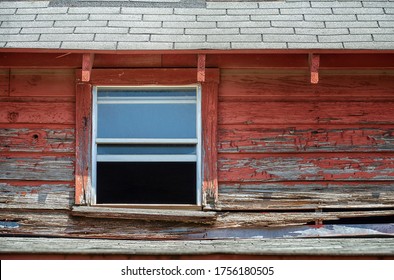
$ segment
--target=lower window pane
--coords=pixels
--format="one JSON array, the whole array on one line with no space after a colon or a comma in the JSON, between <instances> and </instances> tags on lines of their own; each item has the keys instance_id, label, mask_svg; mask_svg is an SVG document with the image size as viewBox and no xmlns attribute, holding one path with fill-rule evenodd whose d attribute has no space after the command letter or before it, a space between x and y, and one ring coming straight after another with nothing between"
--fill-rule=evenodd
<instances>
[{"instance_id":1,"label":"lower window pane","mask_svg":"<svg viewBox=\"0 0 394 280\"><path fill-rule=\"evenodd\" d=\"M196 204L196 162L97 162L97 203L100 204L108 203L113 204Z\"/></svg>"}]
</instances>

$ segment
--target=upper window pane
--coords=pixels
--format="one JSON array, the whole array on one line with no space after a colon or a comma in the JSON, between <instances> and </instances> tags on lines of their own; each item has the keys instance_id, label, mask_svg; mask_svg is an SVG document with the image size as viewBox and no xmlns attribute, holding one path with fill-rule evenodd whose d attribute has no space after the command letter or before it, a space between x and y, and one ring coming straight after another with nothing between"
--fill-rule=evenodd
<instances>
[{"instance_id":1,"label":"upper window pane","mask_svg":"<svg viewBox=\"0 0 394 280\"><path fill-rule=\"evenodd\" d=\"M196 88L191 89L159 90L152 89L148 90L133 89L116 91L114 90L98 90L97 109L98 116L97 121L97 138L153 138L196 138Z\"/></svg>"}]
</instances>

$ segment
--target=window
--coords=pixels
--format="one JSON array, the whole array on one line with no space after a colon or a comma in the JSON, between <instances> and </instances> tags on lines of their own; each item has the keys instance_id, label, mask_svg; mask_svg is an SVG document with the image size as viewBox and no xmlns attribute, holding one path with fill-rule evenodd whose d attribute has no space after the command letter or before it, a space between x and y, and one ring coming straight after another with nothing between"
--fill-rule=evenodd
<instances>
[{"instance_id":1,"label":"window","mask_svg":"<svg viewBox=\"0 0 394 280\"><path fill-rule=\"evenodd\" d=\"M95 87L93 91L92 179L92 204L177 205L201 205L201 121L200 90L197 85L187 87Z\"/></svg>"}]
</instances>

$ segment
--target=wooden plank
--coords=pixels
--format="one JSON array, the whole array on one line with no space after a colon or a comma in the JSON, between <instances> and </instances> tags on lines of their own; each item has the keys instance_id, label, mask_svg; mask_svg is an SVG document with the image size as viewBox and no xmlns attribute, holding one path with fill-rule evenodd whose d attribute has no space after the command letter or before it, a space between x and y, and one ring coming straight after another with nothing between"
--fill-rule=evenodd
<instances>
[{"instance_id":1,"label":"wooden plank","mask_svg":"<svg viewBox=\"0 0 394 280\"><path fill-rule=\"evenodd\" d=\"M40 123L55 124L75 124L75 107L74 103L54 102L55 103L43 102L0 102L0 123L23 123L36 124Z\"/></svg>"},{"instance_id":2,"label":"wooden plank","mask_svg":"<svg viewBox=\"0 0 394 280\"><path fill-rule=\"evenodd\" d=\"M82 62L82 54L64 53L25 53L21 52L15 53L10 53L2 52L0 55L0 68L60 68L79 68Z\"/></svg>"},{"instance_id":3,"label":"wooden plank","mask_svg":"<svg viewBox=\"0 0 394 280\"><path fill-rule=\"evenodd\" d=\"M383 53L367 54L361 54L350 53L346 54L327 54L321 55L321 68L347 68L351 69L358 68L364 68L368 69L377 68L387 68L389 69L394 67L394 54Z\"/></svg>"},{"instance_id":4,"label":"wooden plank","mask_svg":"<svg viewBox=\"0 0 394 280\"><path fill-rule=\"evenodd\" d=\"M394 151L394 131L392 126L385 127L373 126L340 126L298 125L291 127L285 125L263 126L259 125L255 126L251 125L221 125L218 130L219 144L219 152L224 153L258 153L293 152L363 152Z\"/></svg>"},{"instance_id":5,"label":"wooden plank","mask_svg":"<svg viewBox=\"0 0 394 280\"><path fill-rule=\"evenodd\" d=\"M66 237L151 240L179 239L188 240L195 239L199 240L207 238L212 239L222 239L253 238L297 237L340 236L386 235L394 235L394 224L390 223L384 224L374 224L361 225L339 225L305 226L306 223L314 222L318 218L334 221L340 217L364 217L368 215L392 219L394 210L379 211L367 214L363 212L317 213L313 212L305 213L226 213L219 215L217 221L213 224L205 224L201 225L167 221L159 221L153 222L136 220L132 222L122 219L106 219L69 216L68 211L53 211L45 210L29 211L13 209L0 209L0 234L7 235Z\"/></svg>"},{"instance_id":6,"label":"wooden plank","mask_svg":"<svg viewBox=\"0 0 394 280\"><path fill-rule=\"evenodd\" d=\"M337 238L294 239L289 237L281 239L217 240L185 241L154 241L110 240L51 238L5 237L1 240L3 245L0 249L0 253L24 254L28 253L35 254L84 254L95 259L104 254L106 260L114 255L125 254L128 260L134 256L157 256L161 259L166 255L172 256L171 260L185 254L189 258L195 255L206 256L214 256L222 253L225 260L232 254L254 256L278 256L282 258L286 256L309 256L313 257L324 256L350 256L357 257L376 256L380 258L394 255L394 238L349 238L345 239Z\"/></svg>"},{"instance_id":7,"label":"wooden plank","mask_svg":"<svg viewBox=\"0 0 394 280\"><path fill-rule=\"evenodd\" d=\"M92 128L92 86L87 83L78 83L76 89L77 94L76 97L76 153L75 176L75 204L86 204L91 202L90 191L92 187L91 184L91 150Z\"/></svg>"},{"instance_id":8,"label":"wooden plank","mask_svg":"<svg viewBox=\"0 0 394 280\"><path fill-rule=\"evenodd\" d=\"M62 210L70 209L73 201L74 191L72 184L41 184L37 185L24 182L24 185L16 185L12 183L0 183L0 208L3 209L58 209Z\"/></svg>"},{"instance_id":9,"label":"wooden plank","mask_svg":"<svg viewBox=\"0 0 394 280\"><path fill-rule=\"evenodd\" d=\"M11 75L10 82L10 95L13 96L75 96L75 87L74 83L75 79L73 70L57 69L45 69L41 70L35 69L28 70L24 69L12 69L10 75Z\"/></svg>"},{"instance_id":10,"label":"wooden plank","mask_svg":"<svg viewBox=\"0 0 394 280\"><path fill-rule=\"evenodd\" d=\"M9 82L10 76L9 74L10 70L8 69L0 69L0 97L3 96L9 96Z\"/></svg>"},{"instance_id":11,"label":"wooden plank","mask_svg":"<svg viewBox=\"0 0 394 280\"><path fill-rule=\"evenodd\" d=\"M16 128L0 128L0 152L60 152L73 153L75 150L75 128L37 128L33 127Z\"/></svg>"},{"instance_id":12,"label":"wooden plank","mask_svg":"<svg viewBox=\"0 0 394 280\"><path fill-rule=\"evenodd\" d=\"M173 68L157 69L153 68L151 69L147 68L147 69L94 69L92 71L91 83L94 85L110 85L114 86L119 85L129 85L127 86L136 85L182 85L195 84L197 81L197 69L183 69ZM219 71L216 69L206 69L206 82L216 82L219 78ZM81 71L77 71L77 76L80 81L81 78Z\"/></svg>"},{"instance_id":13,"label":"wooden plank","mask_svg":"<svg viewBox=\"0 0 394 280\"><path fill-rule=\"evenodd\" d=\"M392 75L377 74L375 75L362 73L356 74L333 74L322 71L319 76L319 84L315 85L311 85L307 71L261 70L240 69L236 70L221 70L221 82L219 90L219 94L220 100L247 101L306 101L354 101L393 100L392 92L394 89L394 80Z\"/></svg>"},{"instance_id":14,"label":"wooden plank","mask_svg":"<svg viewBox=\"0 0 394 280\"><path fill-rule=\"evenodd\" d=\"M151 209L144 209L122 208L99 207L81 206L74 206L72 209L71 215L76 216L98 218L136 220L153 221L169 221L176 222L209 224L214 222L216 218L216 213L214 212L193 211L187 210L183 210Z\"/></svg>"},{"instance_id":15,"label":"wooden plank","mask_svg":"<svg viewBox=\"0 0 394 280\"><path fill-rule=\"evenodd\" d=\"M254 55L246 54L219 54L217 55L210 55L207 61L207 66L212 67L216 66L225 69L255 68L262 68L273 69L284 68L289 69L302 68L307 69L308 65L308 56L305 54L285 54L287 55L279 54L252 54Z\"/></svg>"},{"instance_id":16,"label":"wooden plank","mask_svg":"<svg viewBox=\"0 0 394 280\"><path fill-rule=\"evenodd\" d=\"M93 68L94 58L94 53L85 53L84 55L83 53L82 64L82 81L84 82L88 82L90 81L92 66Z\"/></svg>"},{"instance_id":17,"label":"wooden plank","mask_svg":"<svg viewBox=\"0 0 394 280\"><path fill-rule=\"evenodd\" d=\"M219 102L219 124L285 124L289 125L302 124L394 124L394 116L392 113L394 110L394 102L263 102Z\"/></svg>"},{"instance_id":18,"label":"wooden plank","mask_svg":"<svg viewBox=\"0 0 394 280\"><path fill-rule=\"evenodd\" d=\"M63 181L72 181L74 178L74 158L69 156L43 156L35 154L25 155L20 155L13 154L9 155L0 155L0 170L2 171L0 174L0 179L21 180Z\"/></svg>"},{"instance_id":19,"label":"wooden plank","mask_svg":"<svg viewBox=\"0 0 394 280\"><path fill-rule=\"evenodd\" d=\"M118 54L114 55L110 54L95 54L94 65L95 68L107 68L111 67L116 68L132 68L147 67L145 68L154 67L161 67L161 54L136 54L132 55Z\"/></svg>"},{"instance_id":20,"label":"wooden plank","mask_svg":"<svg viewBox=\"0 0 394 280\"><path fill-rule=\"evenodd\" d=\"M340 209L371 208L382 208L393 207L394 195L394 183L390 182L373 182L369 183L361 182L292 182L268 183L265 182L256 184L244 183L238 183L234 184L228 183L219 184L219 197L216 205L216 209L221 210L243 211L262 210L285 210L308 209L323 209L336 208Z\"/></svg>"},{"instance_id":21,"label":"wooden plank","mask_svg":"<svg viewBox=\"0 0 394 280\"><path fill-rule=\"evenodd\" d=\"M202 54L199 54L198 57L197 74L197 81L200 82L205 82L206 63L206 55Z\"/></svg>"},{"instance_id":22,"label":"wooden plank","mask_svg":"<svg viewBox=\"0 0 394 280\"><path fill-rule=\"evenodd\" d=\"M224 154L220 155L218 165L220 182L262 182L285 181L314 181L318 180L337 181L364 181L379 180L384 181L393 180L394 172L394 155L391 153L373 154L375 153L363 154L352 153L350 154L333 154L278 154L274 155L266 154Z\"/></svg>"},{"instance_id":23,"label":"wooden plank","mask_svg":"<svg viewBox=\"0 0 394 280\"><path fill-rule=\"evenodd\" d=\"M202 83L202 123L203 157L203 206L208 209L214 206L217 200L218 185L217 162L217 138L218 98L218 83Z\"/></svg>"},{"instance_id":24,"label":"wooden plank","mask_svg":"<svg viewBox=\"0 0 394 280\"><path fill-rule=\"evenodd\" d=\"M310 73L310 82L313 84L318 84L319 80L319 73L320 59L320 55L315 54L311 54L309 55Z\"/></svg>"}]
</instances>

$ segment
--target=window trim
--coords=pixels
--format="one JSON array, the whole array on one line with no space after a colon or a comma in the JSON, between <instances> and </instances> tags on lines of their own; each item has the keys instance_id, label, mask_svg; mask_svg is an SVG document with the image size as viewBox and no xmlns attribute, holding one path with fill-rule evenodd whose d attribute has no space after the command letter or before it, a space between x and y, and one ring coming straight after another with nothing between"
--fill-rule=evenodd
<instances>
[{"instance_id":1,"label":"window trim","mask_svg":"<svg viewBox=\"0 0 394 280\"><path fill-rule=\"evenodd\" d=\"M76 136L75 163L75 205L85 205L90 206L90 200L91 176L92 172L91 167L91 162L92 112L92 90L93 86L116 86L167 85L185 85L197 83L197 68L146 68L108 69L92 69L89 82L83 81L81 69L75 71L76 83L76 128L75 132ZM217 136L218 114L218 89L220 77L220 71L216 68L207 68L205 72L205 81L201 83L201 143L202 147L201 151L202 155L202 208L205 210L215 210L218 197L217 162ZM116 207L123 207L120 204Z\"/></svg>"},{"instance_id":2,"label":"window trim","mask_svg":"<svg viewBox=\"0 0 394 280\"><path fill-rule=\"evenodd\" d=\"M105 158L105 161L114 162L122 161L155 162L196 162L196 204L190 204L194 206L202 206L202 157L201 148L202 150L201 137L202 132L201 125L201 85L197 84L191 84L189 85L170 85L122 86L93 86L92 91L92 140L91 144L92 150L92 159L91 166L92 172L91 176L92 180L90 200L89 204L96 206L98 205L103 206L112 204L103 203L97 204L97 162L100 162L99 158ZM123 139L119 138L97 138L97 130L98 104L102 104L98 100L98 91L101 89L113 90L122 89L127 90L144 89L164 89L168 90L181 88L190 89L195 89L196 93L196 98L193 104L196 104L196 138L190 139L162 139L156 138L152 139L132 138L127 138ZM97 144L108 144L112 143L133 144L196 144L196 155L97 155ZM129 204L122 204L130 207L141 205L131 203ZM143 204L148 207L162 204ZM164 102L153 103L149 102L149 104L168 104ZM184 102L180 102L175 100L174 104L184 104ZM185 206L185 204L173 204L180 207ZM121 102L115 104L130 104ZM134 104L141 104L139 103L131 103Z\"/></svg>"}]
</instances>

